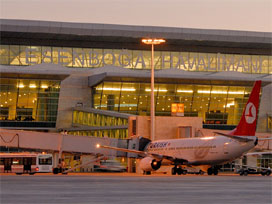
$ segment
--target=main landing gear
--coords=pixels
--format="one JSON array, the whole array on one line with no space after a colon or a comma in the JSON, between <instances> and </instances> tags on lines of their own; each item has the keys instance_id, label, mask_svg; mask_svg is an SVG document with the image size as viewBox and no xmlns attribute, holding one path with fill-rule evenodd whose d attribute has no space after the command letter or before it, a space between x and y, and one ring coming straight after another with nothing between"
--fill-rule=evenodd
<instances>
[{"instance_id":1,"label":"main landing gear","mask_svg":"<svg viewBox=\"0 0 272 204\"><path fill-rule=\"evenodd\" d=\"M214 167L212 167L207 170L208 175L212 175L215 174L213 175L218 175L218 168Z\"/></svg>"}]
</instances>

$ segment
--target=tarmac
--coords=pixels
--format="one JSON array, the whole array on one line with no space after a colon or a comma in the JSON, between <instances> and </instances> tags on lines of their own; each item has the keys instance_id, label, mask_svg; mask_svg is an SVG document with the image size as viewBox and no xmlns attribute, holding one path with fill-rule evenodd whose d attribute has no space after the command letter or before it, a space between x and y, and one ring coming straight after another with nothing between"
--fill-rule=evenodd
<instances>
[{"instance_id":1,"label":"tarmac","mask_svg":"<svg viewBox=\"0 0 272 204\"><path fill-rule=\"evenodd\" d=\"M241 176L234 174L224 174L216 176L200 175L173 176L168 174L159 174L147 175L124 173L69 173L68 175L40 174L30 175L0 174L1 188L1 204L13 204L17 203L26 204L48 203L57 204L63 203L71 204L104 203L135 204L139 203L144 204L163 203L161 204L176 203L192 203L203 204L207 203L222 204L236 203L247 204L272 204L272 176L263 176L255 175Z\"/></svg>"}]
</instances>

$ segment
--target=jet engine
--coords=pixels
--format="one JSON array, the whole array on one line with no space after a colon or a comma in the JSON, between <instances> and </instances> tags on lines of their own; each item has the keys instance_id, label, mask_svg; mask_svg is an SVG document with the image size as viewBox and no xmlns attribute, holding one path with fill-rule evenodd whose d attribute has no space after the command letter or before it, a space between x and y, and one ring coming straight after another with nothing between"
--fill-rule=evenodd
<instances>
[{"instance_id":1,"label":"jet engine","mask_svg":"<svg viewBox=\"0 0 272 204\"><path fill-rule=\"evenodd\" d=\"M161 166L161 161L158 161L153 158L149 157L147 157L143 158L140 162L140 168L144 171L148 172L149 171L154 171L158 170Z\"/></svg>"}]
</instances>

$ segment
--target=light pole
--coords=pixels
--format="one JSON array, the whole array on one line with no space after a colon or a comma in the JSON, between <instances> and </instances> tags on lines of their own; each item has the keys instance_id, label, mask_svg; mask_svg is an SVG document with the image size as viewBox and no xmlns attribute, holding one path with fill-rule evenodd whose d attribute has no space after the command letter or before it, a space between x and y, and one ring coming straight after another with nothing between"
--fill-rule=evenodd
<instances>
[{"instance_id":1,"label":"light pole","mask_svg":"<svg viewBox=\"0 0 272 204\"><path fill-rule=\"evenodd\" d=\"M151 140L154 141L155 137L155 114L154 97L154 45L158 45L166 42L165 41L164 39L157 39L151 38L149 39L142 39L142 42L145 44L151 45L151 99L150 110L151 126L151 130L150 134L151 136Z\"/></svg>"}]
</instances>

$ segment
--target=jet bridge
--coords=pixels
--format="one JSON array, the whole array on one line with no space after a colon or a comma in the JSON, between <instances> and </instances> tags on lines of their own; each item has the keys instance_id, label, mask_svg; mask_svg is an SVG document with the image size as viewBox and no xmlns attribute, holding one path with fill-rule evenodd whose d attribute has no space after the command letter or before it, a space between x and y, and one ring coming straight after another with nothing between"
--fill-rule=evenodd
<instances>
[{"instance_id":1,"label":"jet bridge","mask_svg":"<svg viewBox=\"0 0 272 204\"><path fill-rule=\"evenodd\" d=\"M100 148L96 148L96 144L98 144L115 147L132 149L137 150L143 150L150 141L149 139L135 137L130 139L99 138L98 137L82 136L77 136L65 134L55 133L36 132L32 131L13 130L5 129L0 129L0 148L2 152L9 149L15 150L36 152L43 151L53 154L53 162L55 169L56 169L62 166L63 153L79 154L86 155L91 155L95 157L101 157L101 155L109 157L121 157L136 158L139 156L135 154Z\"/></svg>"},{"instance_id":2,"label":"jet bridge","mask_svg":"<svg viewBox=\"0 0 272 204\"><path fill-rule=\"evenodd\" d=\"M114 150L98 149L96 148L96 144L100 144L110 146L124 148L139 149L139 139L135 138L129 139L100 138L96 137L86 136L77 136L65 134L55 133L51 133L28 131L16 130L0 129L0 143L1 149L6 148L16 148L24 150L37 150L51 152L67 152L71 153L94 154L103 154L108 156L123 157L127 156L132 157L136 157L133 154L127 155L127 153L122 152L118 152Z\"/></svg>"}]
</instances>

